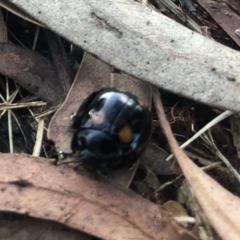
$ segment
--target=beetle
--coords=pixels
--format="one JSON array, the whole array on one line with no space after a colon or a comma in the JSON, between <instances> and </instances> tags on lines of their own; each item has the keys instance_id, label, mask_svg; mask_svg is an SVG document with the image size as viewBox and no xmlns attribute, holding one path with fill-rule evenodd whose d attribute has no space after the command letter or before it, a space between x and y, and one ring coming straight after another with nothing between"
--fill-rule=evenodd
<instances>
[{"instance_id":1,"label":"beetle","mask_svg":"<svg viewBox=\"0 0 240 240\"><path fill-rule=\"evenodd\" d=\"M72 119L71 128L75 130L71 142L71 148L73 153L77 153L81 160L81 165L86 169L95 172L99 172L104 175L108 174L109 170L119 169L125 167L125 166L130 167L134 164L146 147L149 141L151 134L151 115L147 108L131 93L125 93L112 88L106 88L92 93L85 99Z\"/></svg>"}]
</instances>

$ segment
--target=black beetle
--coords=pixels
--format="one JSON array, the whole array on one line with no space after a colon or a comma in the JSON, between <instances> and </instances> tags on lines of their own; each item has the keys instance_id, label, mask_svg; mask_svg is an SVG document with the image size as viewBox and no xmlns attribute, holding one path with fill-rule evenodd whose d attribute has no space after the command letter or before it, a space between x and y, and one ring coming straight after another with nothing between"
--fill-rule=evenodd
<instances>
[{"instance_id":1,"label":"black beetle","mask_svg":"<svg viewBox=\"0 0 240 240\"><path fill-rule=\"evenodd\" d=\"M72 120L71 126L75 131L72 138L71 144L71 148L74 153L78 152L83 167L94 172L98 171L105 175L108 174L109 170L122 168L123 166L131 167L138 158L145 148L151 135L151 117L147 108L133 95L129 93L124 93L112 88L107 88L90 94L83 102L74 116Z\"/></svg>"}]
</instances>

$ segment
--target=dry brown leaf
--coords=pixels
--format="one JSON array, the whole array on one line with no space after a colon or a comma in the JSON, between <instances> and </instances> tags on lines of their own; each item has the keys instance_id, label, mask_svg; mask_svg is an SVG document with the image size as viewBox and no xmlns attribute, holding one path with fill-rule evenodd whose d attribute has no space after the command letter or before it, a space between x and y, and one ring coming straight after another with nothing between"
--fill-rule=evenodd
<instances>
[{"instance_id":1,"label":"dry brown leaf","mask_svg":"<svg viewBox=\"0 0 240 240\"><path fill-rule=\"evenodd\" d=\"M76 173L70 168L65 167L61 168L53 165L46 159L33 157L28 155L8 154L0 154L0 163L1 167L0 182L1 195L0 202L0 210L26 214L30 216L43 219L56 221L65 225L105 239L166 239L172 240L187 239L185 234L189 235L189 239L193 239L191 235L174 224L167 214L156 205L142 198L129 190L120 187L103 179L98 180L82 175Z\"/></svg>"},{"instance_id":2,"label":"dry brown leaf","mask_svg":"<svg viewBox=\"0 0 240 240\"><path fill-rule=\"evenodd\" d=\"M197 1L210 15L223 29L240 47L240 40L239 36L235 34L235 30L239 28L240 16L234 12L231 8L228 7L224 1L213 1L197 0Z\"/></svg>"},{"instance_id":3,"label":"dry brown leaf","mask_svg":"<svg viewBox=\"0 0 240 240\"><path fill-rule=\"evenodd\" d=\"M56 105L62 101L64 97L63 93L63 89L59 83L58 78L51 61L43 56L35 52L21 47L6 43L0 43L0 73L14 80L30 92L34 94L43 100L47 101L48 103Z\"/></svg>"},{"instance_id":4,"label":"dry brown leaf","mask_svg":"<svg viewBox=\"0 0 240 240\"><path fill-rule=\"evenodd\" d=\"M154 101L157 112L161 125L166 136L173 153L179 164L187 180L190 185L193 192L200 204L204 212L211 223L220 236L224 239L229 240L236 240L240 239L240 199L229 192L221 186L219 184L206 174L190 160L180 148L177 142L174 137L169 124L167 121L162 104L159 97L159 93L157 89L154 89L153 95L154 97Z\"/></svg>"},{"instance_id":5,"label":"dry brown leaf","mask_svg":"<svg viewBox=\"0 0 240 240\"><path fill-rule=\"evenodd\" d=\"M150 200L151 201L157 201L156 196L156 191L159 189L160 185L159 180L156 175L145 166L141 164L138 166L138 170L137 171L141 174L136 174L136 176L132 184L131 183L131 188L146 199Z\"/></svg>"},{"instance_id":6,"label":"dry brown leaf","mask_svg":"<svg viewBox=\"0 0 240 240\"><path fill-rule=\"evenodd\" d=\"M48 130L48 138L55 142L55 146L58 151L71 152L70 145L70 141L72 133L68 131L68 128L70 120L70 116L75 113L78 109L83 100L91 93L98 90L105 85L101 82L109 78L109 71L105 70L109 68L108 65L100 61L93 61L94 57L87 55L83 60L80 68L65 101L55 114L51 120Z\"/></svg>"},{"instance_id":7,"label":"dry brown leaf","mask_svg":"<svg viewBox=\"0 0 240 240\"><path fill-rule=\"evenodd\" d=\"M169 211L170 212L171 212L173 216L188 216L186 209L178 202L176 201L171 200L166 202L163 205L163 207Z\"/></svg>"},{"instance_id":8,"label":"dry brown leaf","mask_svg":"<svg viewBox=\"0 0 240 240\"><path fill-rule=\"evenodd\" d=\"M97 59L89 54L86 54L82 62L81 66L69 92L65 101L53 117L49 126L48 133L48 138L55 141L56 149L66 152L71 152L70 145L70 139L72 134L67 130L70 120L70 116L77 111L80 105L85 98L91 93L99 90L104 87L115 87L122 91L127 91L131 92L140 98L147 106L151 106L151 88L148 84L130 77L126 75L115 74L111 73L110 66L107 64Z\"/></svg>"},{"instance_id":9,"label":"dry brown leaf","mask_svg":"<svg viewBox=\"0 0 240 240\"><path fill-rule=\"evenodd\" d=\"M167 211L171 213L171 214L184 228L188 228L190 224L191 224L195 223L195 219L193 217L189 217L187 212L185 208L179 202L171 200L169 200L163 204L163 208L167 210Z\"/></svg>"},{"instance_id":10,"label":"dry brown leaf","mask_svg":"<svg viewBox=\"0 0 240 240\"><path fill-rule=\"evenodd\" d=\"M61 86L63 90L62 94L64 95L62 96L66 96L71 86L72 81L73 79L69 64L69 62L66 51L64 47L60 37L56 34L48 30L44 31L46 37L51 54L51 58L56 70L58 78L59 83L61 83Z\"/></svg>"},{"instance_id":11,"label":"dry brown leaf","mask_svg":"<svg viewBox=\"0 0 240 240\"><path fill-rule=\"evenodd\" d=\"M134 93L147 106L151 107L151 88L148 83L145 83L124 74L120 74L112 73L109 65L97 59L89 54L86 54L79 69L78 73L65 101L56 113L51 120L48 130L48 138L55 142L56 149L65 152L71 152L70 145L72 134L68 129L71 115L76 112L84 99L91 93L105 87L114 87L121 91ZM111 172L109 176L123 186L127 186L134 170L127 172L125 168L123 172L122 170Z\"/></svg>"},{"instance_id":12,"label":"dry brown leaf","mask_svg":"<svg viewBox=\"0 0 240 240\"><path fill-rule=\"evenodd\" d=\"M152 143L151 143L144 152L141 157L141 163L142 163L146 166L153 172L157 175L177 175L182 173L182 172L178 165L173 163L176 160L165 161L166 158L169 154L164 150L158 146Z\"/></svg>"},{"instance_id":13,"label":"dry brown leaf","mask_svg":"<svg viewBox=\"0 0 240 240\"><path fill-rule=\"evenodd\" d=\"M234 9L234 11L238 12L240 15L240 4L239 0L226 0L224 1L226 5L227 4L230 8Z\"/></svg>"},{"instance_id":14,"label":"dry brown leaf","mask_svg":"<svg viewBox=\"0 0 240 240\"><path fill-rule=\"evenodd\" d=\"M8 35L6 25L4 20L3 17L1 7L0 9L0 42L3 42L1 43L5 42L6 43L8 39Z\"/></svg>"},{"instance_id":15,"label":"dry brown leaf","mask_svg":"<svg viewBox=\"0 0 240 240\"><path fill-rule=\"evenodd\" d=\"M52 240L88 240L92 240L92 236L87 235L78 231L64 227L60 224L48 221L44 221L33 219L26 219L24 220L14 220L10 221L4 220L0 220L0 235L1 239L20 240L18 239L25 240L33 240L37 239Z\"/></svg>"}]
</instances>

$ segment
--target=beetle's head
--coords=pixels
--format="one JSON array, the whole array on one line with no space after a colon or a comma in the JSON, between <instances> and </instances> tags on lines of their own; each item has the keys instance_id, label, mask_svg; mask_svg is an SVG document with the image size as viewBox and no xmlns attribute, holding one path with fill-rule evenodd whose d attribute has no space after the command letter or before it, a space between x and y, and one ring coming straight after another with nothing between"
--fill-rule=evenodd
<instances>
[{"instance_id":1,"label":"beetle's head","mask_svg":"<svg viewBox=\"0 0 240 240\"><path fill-rule=\"evenodd\" d=\"M73 152L79 151L79 156L81 159L83 167L91 171L107 171L107 168L111 168L118 167L124 164L122 157L121 149L109 135L100 130L86 129L87 130L82 130L75 133L73 137L71 145Z\"/></svg>"}]
</instances>

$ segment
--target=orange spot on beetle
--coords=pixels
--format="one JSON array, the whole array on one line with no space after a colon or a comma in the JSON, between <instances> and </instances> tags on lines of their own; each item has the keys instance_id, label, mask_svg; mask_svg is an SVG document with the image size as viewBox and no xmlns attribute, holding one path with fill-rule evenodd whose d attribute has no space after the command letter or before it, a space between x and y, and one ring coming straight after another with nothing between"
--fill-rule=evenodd
<instances>
[{"instance_id":1,"label":"orange spot on beetle","mask_svg":"<svg viewBox=\"0 0 240 240\"><path fill-rule=\"evenodd\" d=\"M121 142L126 144L131 142L133 138L133 133L131 127L127 125L124 126L124 127L119 130L118 135Z\"/></svg>"}]
</instances>

